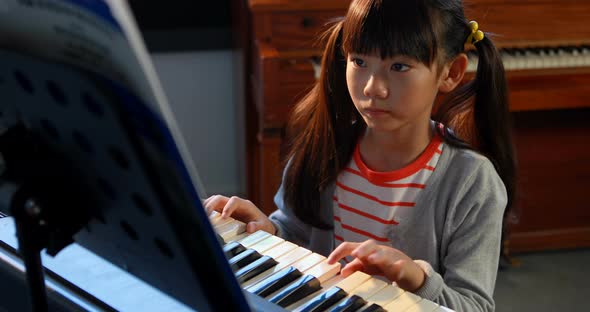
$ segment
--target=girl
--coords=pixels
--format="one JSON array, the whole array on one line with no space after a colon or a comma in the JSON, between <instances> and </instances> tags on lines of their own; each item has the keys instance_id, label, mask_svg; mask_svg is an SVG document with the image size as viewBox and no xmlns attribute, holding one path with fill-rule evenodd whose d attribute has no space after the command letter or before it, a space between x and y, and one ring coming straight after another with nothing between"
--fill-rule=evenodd
<instances>
[{"instance_id":1,"label":"girl","mask_svg":"<svg viewBox=\"0 0 590 312\"><path fill-rule=\"evenodd\" d=\"M507 93L503 67L493 43L478 30L476 23L466 23L461 0L354 0L345 17L328 31L320 78L313 89L293 111L288 130L288 162L275 200L278 210L268 218L249 201L234 197L212 196L205 201L205 207L248 223L246 231L264 230L326 255L331 262L347 261L341 273L346 276L357 270L384 276L404 289L458 311L494 311L493 293L500 251L503 217L513 198L515 167L508 124ZM461 85L468 61L465 51L466 44L477 49L479 60L477 72L471 82ZM438 95L444 99L431 116Z\"/></svg>"}]
</instances>

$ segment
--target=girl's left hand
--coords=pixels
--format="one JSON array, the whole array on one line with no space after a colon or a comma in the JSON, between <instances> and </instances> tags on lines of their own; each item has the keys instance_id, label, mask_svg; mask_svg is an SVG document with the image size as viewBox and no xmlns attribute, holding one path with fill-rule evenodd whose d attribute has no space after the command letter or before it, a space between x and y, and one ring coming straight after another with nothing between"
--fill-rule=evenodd
<instances>
[{"instance_id":1,"label":"girl's left hand","mask_svg":"<svg viewBox=\"0 0 590 312\"><path fill-rule=\"evenodd\" d=\"M420 288L426 279L426 275L422 268L404 253L391 247L379 245L373 240L368 240L362 243L357 243L345 242L341 244L332 252L328 258L328 262L332 264L349 255L355 258L341 270L341 274L346 277L356 271L361 271L370 275L383 275L393 282L396 282L399 287L408 291L412 292Z\"/></svg>"}]
</instances>

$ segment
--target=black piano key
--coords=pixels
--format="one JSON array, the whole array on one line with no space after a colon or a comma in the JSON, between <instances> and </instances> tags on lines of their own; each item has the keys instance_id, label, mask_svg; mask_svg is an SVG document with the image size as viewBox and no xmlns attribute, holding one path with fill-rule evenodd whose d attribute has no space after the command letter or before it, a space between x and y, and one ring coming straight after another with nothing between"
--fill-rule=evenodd
<instances>
[{"instance_id":1,"label":"black piano key","mask_svg":"<svg viewBox=\"0 0 590 312\"><path fill-rule=\"evenodd\" d=\"M300 277L302 276L302 273L297 269L293 267L289 267L278 272L273 274L261 281L251 288L250 287L249 291L260 296L265 297L278 290Z\"/></svg>"},{"instance_id":2,"label":"black piano key","mask_svg":"<svg viewBox=\"0 0 590 312\"><path fill-rule=\"evenodd\" d=\"M375 304L372 304L358 311L361 312L387 312L384 308L379 305Z\"/></svg>"},{"instance_id":3,"label":"black piano key","mask_svg":"<svg viewBox=\"0 0 590 312\"><path fill-rule=\"evenodd\" d=\"M342 302L333 308L328 311L332 312L349 312L356 311L368 303L361 297L357 295L352 295L352 296L346 299Z\"/></svg>"},{"instance_id":4,"label":"black piano key","mask_svg":"<svg viewBox=\"0 0 590 312\"><path fill-rule=\"evenodd\" d=\"M244 246L239 243L235 241L234 241L227 244L223 247L223 250L228 257L229 258L231 258L246 250Z\"/></svg>"},{"instance_id":5,"label":"black piano key","mask_svg":"<svg viewBox=\"0 0 590 312\"><path fill-rule=\"evenodd\" d=\"M279 264L272 258L268 256L264 256L259 259L244 267L236 272L236 277L240 284L269 269Z\"/></svg>"},{"instance_id":6,"label":"black piano key","mask_svg":"<svg viewBox=\"0 0 590 312\"><path fill-rule=\"evenodd\" d=\"M252 249L249 249L245 251L231 258L230 258L229 262L231 266L237 269L240 269L253 262L260 258L261 258L261 256L257 251Z\"/></svg>"},{"instance_id":7,"label":"black piano key","mask_svg":"<svg viewBox=\"0 0 590 312\"><path fill-rule=\"evenodd\" d=\"M307 275L300 278L287 286L269 299L269 301L278 305L282 307L286 307L312 293L321 289L320 281L314 276L310 275Z\"/></svg>"},{"instance_id":8,"label":"black piano key","mask_svg":"<svg viewBox=\"0 0 590 312\"><path fill-rule=\"evenodd\" d=\"M344 290L337 287L332 287L324 293L318 295L306 302L303 306L299 307L299 311L304 312L318 312L323 311L337 302L348 295Z\"/></svg>"}]
</instances>

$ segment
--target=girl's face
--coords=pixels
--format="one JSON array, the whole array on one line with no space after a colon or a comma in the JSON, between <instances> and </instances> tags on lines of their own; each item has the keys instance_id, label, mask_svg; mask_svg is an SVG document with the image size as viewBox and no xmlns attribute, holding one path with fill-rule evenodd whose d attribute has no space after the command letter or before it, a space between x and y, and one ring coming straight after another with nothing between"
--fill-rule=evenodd
<instances>
[{"instance_id":1,"label":"girl's face","mask_svg":"<svg viewBox=\"0 0 590 312\"><path fill-rule=\"evenodd\" d=\"M405 56L397 56L383 60L379 55L369 55L350 53L347 58L346 75L348 89L355 106L365 121L369 129L381 131L395 131L403 128L410 129L423 126L429 122L431 111L440 83L434 65L430 68L412 58Z\"/></svg>"}]
</instances>

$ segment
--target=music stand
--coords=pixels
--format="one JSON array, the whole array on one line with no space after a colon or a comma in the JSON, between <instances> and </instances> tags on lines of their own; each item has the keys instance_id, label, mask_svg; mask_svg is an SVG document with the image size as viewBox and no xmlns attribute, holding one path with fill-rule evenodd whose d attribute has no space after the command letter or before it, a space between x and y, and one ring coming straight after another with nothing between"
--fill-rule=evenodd
<instances>
[{"instance_id":1,"label":"music stand","mask_svg":"<svg viewBox=\"0 0 590 312\"><path fill-rule=\"evenodd\" d=\"M81 245L189 306L200 311L249 311L250 307L234 276L201 204L199 193L188 172L176 147L174 139L164 121L137 97L120 85L93 73L62 64L0 50L0 91L2 116L14 116L20 123L10 125L0 144L6 167L3 181L9 180L14 188L10 202L16 219L19 211L34 224L20 228L19 241L31 228L42 233L42 238L34 237L28 257L25 252L26 269L42 273L31 255L46 246L49 254L55 254L69 243L70 234Z\"/></svg>"}]
</instances>

